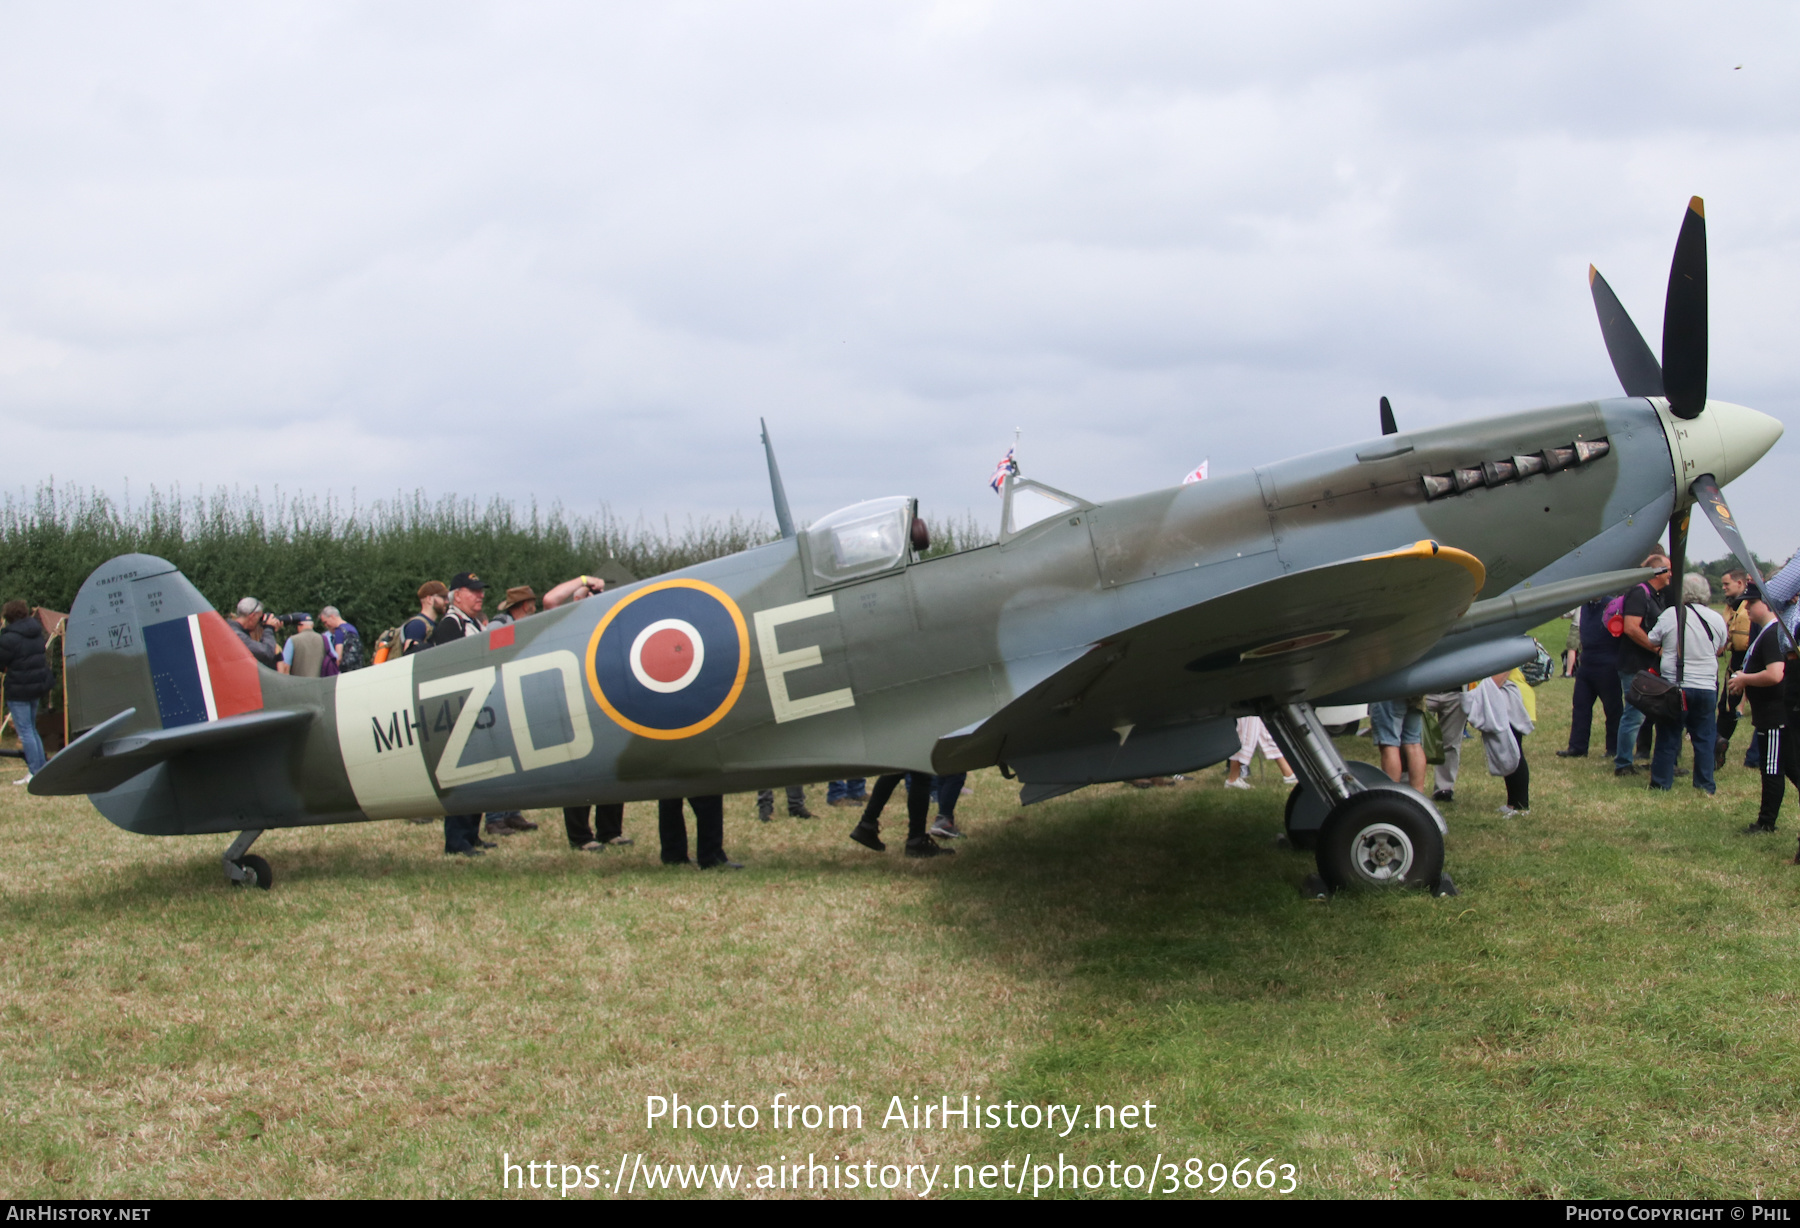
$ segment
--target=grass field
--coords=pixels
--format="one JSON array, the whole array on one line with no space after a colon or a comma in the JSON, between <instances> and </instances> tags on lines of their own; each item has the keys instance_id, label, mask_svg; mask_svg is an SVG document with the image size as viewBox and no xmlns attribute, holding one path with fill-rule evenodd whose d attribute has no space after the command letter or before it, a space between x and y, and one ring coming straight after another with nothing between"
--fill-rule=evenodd
<instances>
[{"instance_id":1,"label":"grass field","mask_svg":"<svg viewBox=\"0 0 1800 1228\"><path fill-rule=\"evenodd\" d=\"M1224 792L1220 768L1172 789L1101 786L1021 812L1014 787L992 772L973 777L957 857L924 864L870 853L843 838L854 818L808 790L821 821L756 824L750 797L728 798L726 847L751 868L732 875L660 867L651 805L627 809L635 846L597 856L567 850L556 813L479 863L445 860L436 828L388 823L270 833L257 846L277 873L272 892L228 888L217 864L224 838L148 839L116 831L81 800L34 799L0 781L0 812L13 854L0 871L0 1194L11 1197L500 1195L502 1158L619 1168L622 1156L754 1166L796 1160L934 1166L997 1164L1062 1152L1072 1164L1291 1162L1303 1196L1797 1196L1800 886L1792 802L1777 837L1741 838L1757 789L1738 743L1716 799L1615 782L1604 759L1556 760L1567 733L1569 682L1542 687L1529 817L1500 819L1503 791L1471 741L1452 805L1448 863L1464 895L1437 901L1417 893L1305 902L1296 890L1312 861L1273 846L1285 790L1259 762L1254 792ZM1154 1104L1155 1130L882 1129L889 1102L965 1095L999 1103ZM678 1095L686 1102L760 1105L758 1129L646 1129L645 1097ZM767 1107L779 1093L791 1103L860 1104L863 1127L773 1128Z\"/></svg>"}]
</instances>

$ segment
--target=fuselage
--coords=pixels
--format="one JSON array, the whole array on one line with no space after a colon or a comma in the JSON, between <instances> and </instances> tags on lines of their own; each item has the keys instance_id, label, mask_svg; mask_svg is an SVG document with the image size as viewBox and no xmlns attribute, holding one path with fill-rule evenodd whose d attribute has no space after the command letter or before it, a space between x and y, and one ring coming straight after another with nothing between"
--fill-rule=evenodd
<instances>
[{"instance_id":1,"label":"fuselage","mask_svg":"<svg viewBox=\"0 0 1800 1228\"><path fill-rule=\"evenodd\" d=\"M1068 509L985 547L919 560L903 548L882 568L877 512L843 531L873 541L874 574L855 574L842 540L803 534L528 618L513 625L326 681L263 676L264 706L311 709L311 724L256 751L190 753L95 801L110 818L134 830L161 833L213 831L660 798L931 766L933 746L948 733L981 721L1109 636L1163 615L1273 579L1429 538L1472 554L1486 567L1485 598L1514 588L1634 566L1658 541L1695 465L1708 465L1723 483L1749 467L1781 432L1755 411L1722 406L1704 439L1672 438L1668 415L1646 399L1617 399L1548 408L1365 441L1190 485ZM1602 455L1564 468L1432 496L1426 478L1554 449L1605 443ZM1199 678L1172 685L1165 707L1189 717L1231 714L1242 697L1208 693Z\"/></svg>"}]
</instances>

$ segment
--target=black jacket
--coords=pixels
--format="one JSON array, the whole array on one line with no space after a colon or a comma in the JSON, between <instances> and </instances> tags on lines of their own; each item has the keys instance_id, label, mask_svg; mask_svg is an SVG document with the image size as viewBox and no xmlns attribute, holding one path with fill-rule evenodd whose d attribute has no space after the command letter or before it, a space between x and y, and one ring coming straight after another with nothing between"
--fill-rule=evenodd
<instances>
[{"instance_id":1,"label":"black jacket","mask_svg":"<svg viewBox=\"0 0 1800 1228\"><path fill-rule=\"evenodd\" d=\"M34 616L27 616L5 626L0 632L0 671L4 671L4 697L7 702L37 700L48 694L52 685L52 676L46 653L47 637L40 622Z\"/></svg>"},{"instance_id":2,"label":"black jacket","mask_svg":"<svg viewBox=\"0 0 1800 1228\"><path fill-rule=\"evenodd\" d=\"M434 646L454 642L470 636L479 634L485 628L453 605L438 622L433 631L429 642Z\"/></svg>"},{"instance_id":3,"label":"black jacket","mask_svg":"<svg viewBox=\"0 0 1800 1228\"><path fill-rule=\"evenodd\" d=\"M1616 670L1618 666L1620 637L1614 637L1606 626L1604 612L1608 599L1600 598L1586 603L1581 607L1580 644L1583 661L1592 666Z\"/></svg>"}]
</instances>

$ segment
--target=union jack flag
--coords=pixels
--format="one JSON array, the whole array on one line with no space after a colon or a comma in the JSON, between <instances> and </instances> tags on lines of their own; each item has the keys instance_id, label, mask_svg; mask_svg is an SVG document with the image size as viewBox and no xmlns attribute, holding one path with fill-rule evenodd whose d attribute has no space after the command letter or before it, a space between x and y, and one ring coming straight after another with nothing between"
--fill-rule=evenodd
<instances>
[{"instance_id":1,"label":"union jack flag","mask_svg":"<svg viewBox=\"0 0 1800 1228\"><path fill-rule=\"evenodd\" d=\"M1001 493L1003 485L1008 476L1017 477L1020 471L1014 456L1015 449L1010 448L999 462L989 484L996 494Z\"/></svg>"}]
</instances>

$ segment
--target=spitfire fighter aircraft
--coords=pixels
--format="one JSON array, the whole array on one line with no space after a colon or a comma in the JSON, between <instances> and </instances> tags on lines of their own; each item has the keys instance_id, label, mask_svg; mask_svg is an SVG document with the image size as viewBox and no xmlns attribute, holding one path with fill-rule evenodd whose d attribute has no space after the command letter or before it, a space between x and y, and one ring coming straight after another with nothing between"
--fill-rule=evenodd
<instances>
[{"instance_id":1,"label":"spitfire fighter aircraft","mask_svg":"<svg viewBox=\"0 0 1800 1228\"><path fill-rule=\"evenodd\" d=\"M996 766L1020 781L1026 804L1095 783L1197 770L1236 750L1235 717L1259 713L1302 780L1287 805L1289 838L1315 847L1319 872L1331 887L1403 884L1454 890L1443 870L1445 824L1428 799L1338 755L1314 707L1431 692L1512 668L1533 656L1530 626L1583 600L1624 589L1669 524L1678 569L1689 507L1698 499L1749 564L1718 489L1762 458L1783 428L1764 413L1706 398L1706 230L1698 197L1685 218L1670 277L1660 365L1597 273L1589 280L1624 398L1588 401L1435 428L1380 437L1185 486L1099 503L1015 475L1006 480L999 541L950 555L920 557L915 500L896 496L859 503L796 530L769 447L780 540L333 679L297 679L260 669L221 617L169 562L141 554L112 559L84 582L68 624L69 745L30 781L33 794L86 794L115 825L146 835L241 833L223 856L229 879L268 887L270 868L248 846L266 828L697 795L898 770L953 772Z\"/></svg>"}]
</instances>

